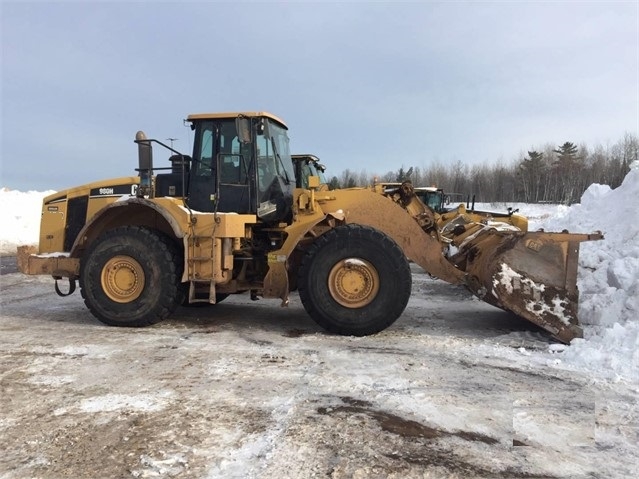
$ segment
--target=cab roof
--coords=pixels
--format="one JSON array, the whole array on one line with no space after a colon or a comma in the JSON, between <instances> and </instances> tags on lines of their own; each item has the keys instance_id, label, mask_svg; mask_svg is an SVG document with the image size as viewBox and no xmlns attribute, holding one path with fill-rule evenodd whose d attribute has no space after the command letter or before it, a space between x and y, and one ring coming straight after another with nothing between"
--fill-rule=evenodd
<instances>
[{"instance_id":1,"label":"cab roof","mask_svg":"<svg viewBox=\"0 0 639 479\"><path fill-rule=\"evenodd\" d=\"M265 117L274 120L283 126L288 129L286 123L278 117L270 113L262 111L263 112L234 112L212 113L200 113L187 115L187 121L222 119L236 118L242 116L253 118L254 117Z\"/></svg>"}]
</instances>

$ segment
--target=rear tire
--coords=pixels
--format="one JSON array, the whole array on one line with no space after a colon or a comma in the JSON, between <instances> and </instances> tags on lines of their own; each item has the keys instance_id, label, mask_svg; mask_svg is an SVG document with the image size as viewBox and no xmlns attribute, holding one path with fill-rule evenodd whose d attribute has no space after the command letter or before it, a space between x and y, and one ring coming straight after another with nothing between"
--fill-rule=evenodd
<instances>
[{"instance_id":1,"label":"rear tire","mask_svg":"<svg viewBox=\"0 0 639 479\"><path fill-rule=\"evenodd\" d=\"M176 309L180 297L179 290L181 275L181 255L168 239L160 233L146 228L134 226L124 226L107 231L96 240L89 248L81 262L80 283L81 293L87 306L94 316L107 325L131 327L140 327L154 324L164 319Z\"/></svg>"},{"instance_id":2,"label":"rear tire","mask_svg":"<svg viewBox=\"0 0 639 479\"><path fill-rule=\"evenodd\" d=\"M344 335L362 336L376 333L390 326L404 311L411 293L412 278L408 262L399 246L388 235L369 227L351 224L337 227L318 238L303 258L299 273L299 294L306 311L321 326L331 332Z\"/></svg>"}]
</instances>

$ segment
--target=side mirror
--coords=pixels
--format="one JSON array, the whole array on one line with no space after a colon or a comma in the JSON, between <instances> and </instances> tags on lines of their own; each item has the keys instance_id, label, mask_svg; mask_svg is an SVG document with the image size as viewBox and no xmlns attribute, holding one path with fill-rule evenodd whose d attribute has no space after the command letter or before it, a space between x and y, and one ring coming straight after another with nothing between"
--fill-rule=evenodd
<instances>
[{"instance_id":1,"label":"side mirror","mask_svg":"<svg viewBox=\"0 0 639 479\"><path fill-rule=\"evenodd\" d=\"M245 117L236 117L236 128L238 135L239 142L245 144L250 143L251 139L250 130L250 119Z\"/></svg>"}]
</instances>

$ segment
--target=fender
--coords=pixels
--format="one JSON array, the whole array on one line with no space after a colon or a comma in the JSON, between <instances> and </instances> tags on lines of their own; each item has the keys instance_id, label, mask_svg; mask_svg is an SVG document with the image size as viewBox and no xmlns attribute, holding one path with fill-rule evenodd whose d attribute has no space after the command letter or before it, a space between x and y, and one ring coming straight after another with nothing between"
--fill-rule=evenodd
<instances>
[{"instance_id":1,"label":"fender","mask_svg":"<svg viewBox=\"0 0 639 479\"><path fill-rule=\"evenodd\" d=\"M75 258L79 258L86 247L90 243L105 229L103 224L109 224L103 220L108 215L113 214L114 218L116 217L116 208L130 207L132 205L138 205L142 207L149 208L157 213L166 221L176 238L183 238L186 233L176 218L164 207L156 201L150 201L144 198L131 197L125 200L119 200L106 206L97 212L83 227L80 231L70 251L70 257ZM93 228L97 223L101 226ZM174 205L177 209L179 206ZM184 212L185 217L187 212Z\"/></svg>"},{"instance_id":2,"label":"fender","mask_svg":"<svg viewBox=\"0 0 639 479\"><path fill-rule=\"evenodd\" d=\"M453 284L464 284L466 274L447 261L443 253L442 244L435 231L428 233L424 231L416 219L404 208L394 201L384 196L369 190L352 190L331 190L332 196L325 200L318 198L321 208L342 211L345 216L345 222L369 226L378 230L392 238L400 247L407 258L415 262L431 275Z\"/></svg>"},{"instance_id":3,"label":"fender","mask_svg":"<svg viewBox=\"0 0 639 479\"><path fill-rule=\"evenodd\" d=\"M268 254L268 263L269 269L264 279L263 288L263 297L278 298L282 299L282 306L286 306L288 303L289 283L288 278L288 258L303 237L310 231L322 222L333 217L332 215L326 214L318 208L315 210L297 214L303 214L304 218L302 221L295 221L284 230L287 235L285 240L281 248Z\"/></svg>"},{"instance_id":4,"label":"fender","mask_svg":"<svg viewBox=\"0 0 639 479\"><path fill-rule=\"evenodd\" d=\"M127 223L127 221L120 221L119 215L114 213L119 208L136 205L142 208L149 208L158 214L166 223L166 232L171 231L176 238L183 238L186 233L175 216L183 215L186 220L187 213L178 206L171 202L176 210L174 215L166 208L161 205L142 198L131 197L125 200L119 200L106 206L97 212L81 229L72 247L70 252L38 254L35 246L22 246L17 249L18 268L22 273L31 275L50 274L56 279L61 278L78 279L80 272L80 259L85 248L108 226ZM113 216L112 220L103 221L109 215Z\"/></svg>"}]
</instances>

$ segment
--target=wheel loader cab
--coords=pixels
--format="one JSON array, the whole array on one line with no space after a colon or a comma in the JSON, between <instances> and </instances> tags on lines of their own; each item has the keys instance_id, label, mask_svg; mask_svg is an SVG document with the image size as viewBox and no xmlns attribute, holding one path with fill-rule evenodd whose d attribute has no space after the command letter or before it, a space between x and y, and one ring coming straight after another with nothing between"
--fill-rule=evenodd
<instances>
[{"instance_id":1,"label":"wheel loader cab","mask_svg":"<svg viewBox=\"0 0 639 479\"><path fill-rule=\"evenodd\" d=\"M295 167L296 179L296 185L298 188L309 189L309 176L318 176L320 185L328 188L328 182L325 176L325 166L321 164L319 159L317 156L309 154L299 154L291 156Z\"/></svg>"},{"instance_id":2,"label":"wheel loader cab","mask_svg":"<svg viewBox=\"0 0 639 479\"><path fill-rule=\"evenodd\" d=\"M415 194L420 200L434 211L440 214L446 212L445 205L445 197L442 189L440 189L433 187L419 187L415 189Z\"/></svg>"},{"instance_id":3,"label":"wheel loader cab","mask_svg":"<svg viewBox=\"0 0 639 479\"><path fill-rule=\"evenodd\" d=\"M282 121L267 113L245 113L241 114L201 114L188 116L195 133L193 159L189 180L187 203L194 210L205 212L233 212L241 214L256 214L264 223L290 222L292 217L293 190L295 186L295 175L290 153L287 129Z\"/></svg>"}]
</instances>

